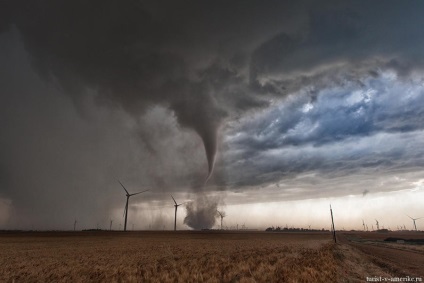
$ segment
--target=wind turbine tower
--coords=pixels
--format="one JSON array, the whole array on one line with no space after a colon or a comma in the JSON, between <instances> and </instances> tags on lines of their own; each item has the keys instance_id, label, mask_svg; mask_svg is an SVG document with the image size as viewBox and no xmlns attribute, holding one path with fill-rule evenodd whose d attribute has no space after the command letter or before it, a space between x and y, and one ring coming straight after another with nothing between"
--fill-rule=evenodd
<instances>
[{"instance_id":1,"label":"wind turbine tower","mask_svg":"<svg viewBox=\"0 0 424 283\"><path fill-rule=\"evenodd\" d=\"M381 230L379 228L379 223L376 219L376 222L377 230Z\"/></svg>"},{"instance_id":2,"label":"wind turbine tower","mask_svg":"<svg viewBox=\"0 0 424 283\"><path fill-rule=\"evenodd\" d=\"M126 198L126 203L124 211L125 220L124 227L124 231L126 231L127 223L128 207L129 199L131 196L143 193L148 191L150 190L147 190L131 194L129 194L129 193L120 181L118 179L118 181L123 188L125 190L127 199Z\"/></svg>"},{"instance_id":3,"label":"wind turbine tower","mask_svg":"<svg viewBox=\"0 0 424 283\"><path fill-rule=\"evenodd\" d=\"M226 215L225 216L225 212L222 212L221 214L221 212L217 210L217 211L221 218L221 230L223 230L223 219Z\"/></svg>"},{"instance_id":4,"label":"wind turbine tower","mask_svg":"<svg viewBox=\"0 0 424 283\"><path fill-rule=\"evenodd\" d=\"M171 194L171 197L173 200L175 204L174 205L175 209L175 213L174 226L174 231L176 231L176 226L177 214L177 210L178 206L182 205L183 204L185 203L177 204L177 203Z\"/></svg>"},{"instance_id":5,"label":"wind turbine tower","mask_svg":"<svg viewBox=\"0 0 424 283\"><path fill-rule=\"evenodd\" d=\"M407 215L412 221L413 219L413 222L414 226L416 232L417 230L416 223L417 222L415 221L424 217L417 218L413 218Z\"/></svg>"},{"instance_id":6,"label":"wind turbine tower","mask_svg":"<svg viewBox=\"0 0 424 283\"><path fill-rule=\"evenodd\" d=\"M111 230L113 221L114 220L110 219L110 232Z\"/></svg>"},{"instance_id":7,"label":"wind turbine tower","mask_svg":"<svg viewBox=\"0 0 424 283\"><path fill-rule=\"evenodd\" d=\"M75 218L74 225L74 232L76 229L77 220Z\"/></svg>"},{"instance_id":8,"label":"wind turbine tower","mask_svg":"<svg viewBox=\"0 0 424 283\"><path fill-rule=\"evenodd\" d=\"M363 219L362 218L363 226L364 232L365 230L365 224Z\"/></svg>"}]
</instances>

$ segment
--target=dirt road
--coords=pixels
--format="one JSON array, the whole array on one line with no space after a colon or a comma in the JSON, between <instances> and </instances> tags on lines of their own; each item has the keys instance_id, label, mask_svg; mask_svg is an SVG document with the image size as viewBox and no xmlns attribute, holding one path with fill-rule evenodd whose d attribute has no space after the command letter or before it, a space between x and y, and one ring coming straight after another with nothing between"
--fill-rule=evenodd
<instances>
[{"instance_id":1,"label":"dirt road","mask_svg":"<svg viewBox=\"0 0 424 283\"><path fill-rule=\"evenodd\" d=\"M421 277L424 283L424 252L405 249L400 249L389 243L381 241L375 241L367 240L366 237L356 238L345 234L341 234L337 237L342 244L347 244L358 250L374 263L392 275L402 277L408 276L411 277Z\"/></svg>"}]
</instances>

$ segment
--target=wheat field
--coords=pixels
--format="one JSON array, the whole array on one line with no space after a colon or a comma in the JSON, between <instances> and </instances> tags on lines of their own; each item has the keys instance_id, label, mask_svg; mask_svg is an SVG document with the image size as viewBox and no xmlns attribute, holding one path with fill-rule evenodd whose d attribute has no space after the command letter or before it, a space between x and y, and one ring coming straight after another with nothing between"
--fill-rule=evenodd
<instances>
[{"instance_id":1,"label":"wheat field","mask_svg":"<svg viewBox=\"0 0 424 283\"><path fill-rule=\"evenodd\" d=\"M51 232L4 234L0 235L0 282L338 282L337 253L328 233L310 233L222 232L187 232Z\"/></svg>"}]
</instances>

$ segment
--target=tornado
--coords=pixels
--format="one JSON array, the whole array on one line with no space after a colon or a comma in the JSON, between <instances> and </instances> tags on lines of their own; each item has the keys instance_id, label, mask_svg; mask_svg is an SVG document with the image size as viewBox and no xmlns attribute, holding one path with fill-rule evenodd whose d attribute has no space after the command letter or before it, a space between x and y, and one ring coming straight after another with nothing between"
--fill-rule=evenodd
<instances>
[{"instance_id":1,"label":"tornado","mask_svg":"<svg viewBox=\"0 0 424 283\"><path fill-rule=\"evenodd\" d=\"M194 201L190 202L186 205L186 216L183 223L196 230L205 229L211 229L215 225L216 221L216 217L218 205L218 201L219 201L217 197L207 196L203 194L199 194Z\"/></svg>"},{"instance_id":2,"label":"tornado","mask_svg":"<svg viewBox=\"0 0 424 283\"><path fill-rule=\"evenodd\" d=\"M212 175L214 167L217 148L217 129L208 129L205 134L204 132L201 136L204 145L208 166L208 173L204 183L204 185L206 185Z\"/></svg>"},{"instance_id":3,"label":"tornado","mask_svg":"<svg viewBox=\"0 0 424 283\"><path fill-rule=\"evenodd\" d=\"M181 99L170 106L175 112L179 124L185 127L193 129L200 137L204 146L208 168L208 172L203 185L206 185L213 173L217 149L217 142L219 126L227 115L227 113L218 106L212 97L206 84L197 84L184 94Z\"/></svg>"}]
</instances>

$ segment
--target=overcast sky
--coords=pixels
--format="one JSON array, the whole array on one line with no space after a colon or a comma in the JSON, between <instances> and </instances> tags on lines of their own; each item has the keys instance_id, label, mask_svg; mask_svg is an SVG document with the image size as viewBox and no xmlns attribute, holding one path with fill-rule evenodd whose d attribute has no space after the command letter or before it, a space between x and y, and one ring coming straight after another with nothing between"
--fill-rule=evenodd
<instances>
[{"instance_id":1,"label":"overcast sky","mask_svg":"<svg viewBox=\"0 0 424 283\"><path fill-rule=\"evenodd\" d=\"M261 229L271 225L329 228L329 203L333 204L339 227L361 229L363 219L371 226L377 219L392 229L405 224L412 230L412 222L406 215L424 217L424 145L424 1L188 1L36 0L17 0L0 2L0 229L72 229L76 218L80 229L99 227L108 228L110 219L123 225L124 192L117 180L121 181L130 192L151 191L130 198L129 221L139 229L172 229L173 205L171 194L180 202L193 201L189 207L181 206L178 211L179 228L218 227L214 223L216 209L226 211L225 225L229 227L239 224ZM212 222L202 218L203 212L212 217ZM418 228L424 230L424 224L417 220Z\"/></svg>"}]
</instances>

